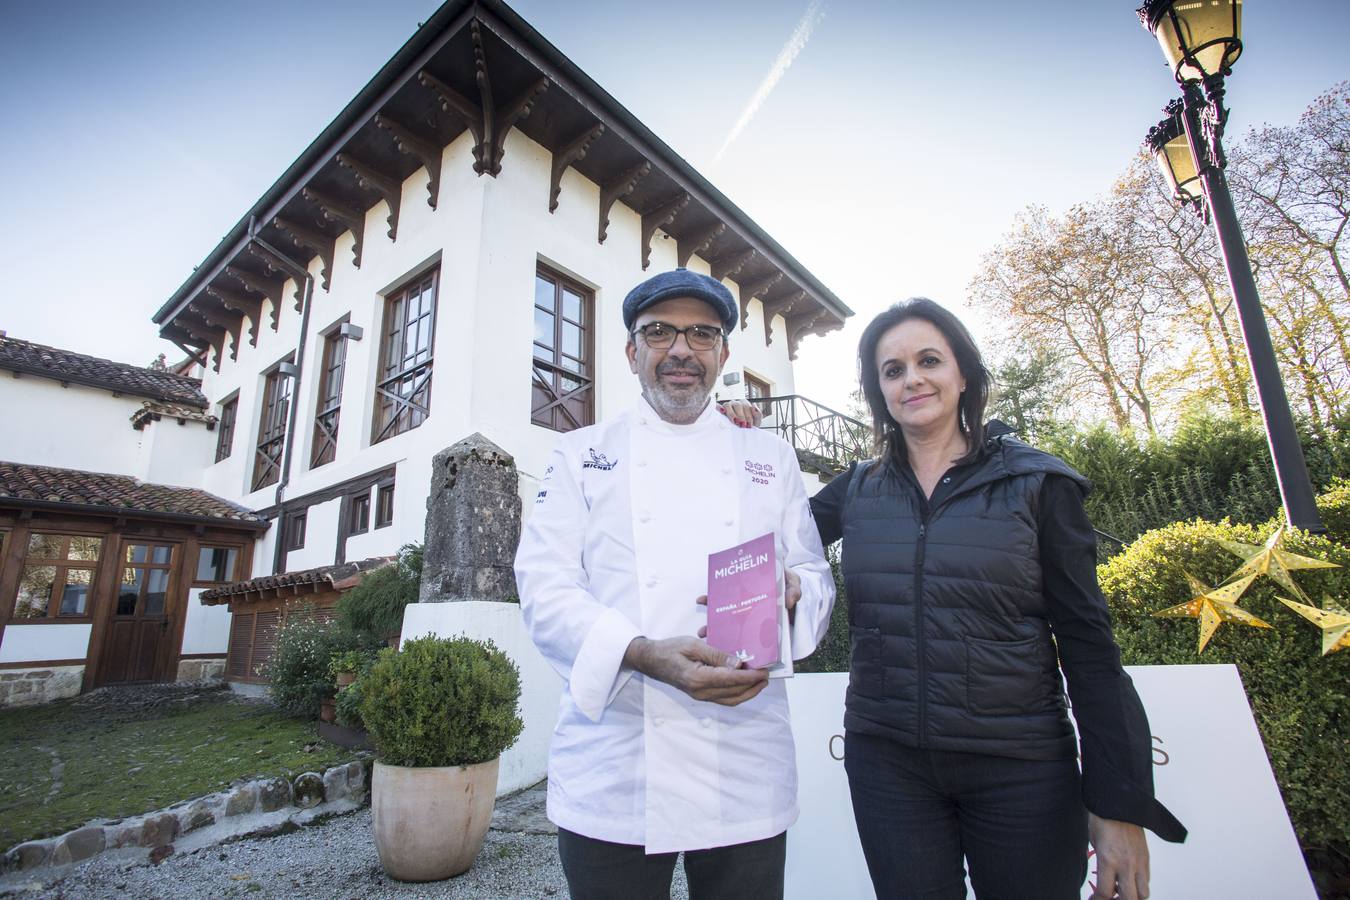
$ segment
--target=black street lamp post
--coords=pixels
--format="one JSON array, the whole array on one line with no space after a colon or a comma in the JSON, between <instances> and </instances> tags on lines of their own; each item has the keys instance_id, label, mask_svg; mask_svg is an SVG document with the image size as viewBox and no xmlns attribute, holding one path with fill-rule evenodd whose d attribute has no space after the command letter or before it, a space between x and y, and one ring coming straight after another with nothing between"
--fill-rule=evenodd
<instances>
[{"instance_id":1,"label":"black street lamp post","mask_svg":"<svg viewBox=\"0 0 1350 900\"><path fill-rule=\"evenodd\" d=\"M1157 37L1182 89L1182 97L1164 108L1168 117L1150 131L1147 143L1179 201L1195 204L1208 221L1213 221L1238 312L1287 520L1293 526L1316 533L1325 530L1317 512L1314 494L1252 272L1244 238L1223 170L1225 163L1221 139L1228 112L1223 105L1224 79L1242 50L1240 34L1242 0L1204 0L1197 2L1150 0L1137 11L1142 22Z\"/></svg>"}]
</instances>

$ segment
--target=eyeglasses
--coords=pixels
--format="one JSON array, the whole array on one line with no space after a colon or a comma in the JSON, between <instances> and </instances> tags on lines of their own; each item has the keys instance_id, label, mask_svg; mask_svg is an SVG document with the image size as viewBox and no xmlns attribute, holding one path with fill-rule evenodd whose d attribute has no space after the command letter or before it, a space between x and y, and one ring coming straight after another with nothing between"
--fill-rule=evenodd
<instances>
[{"instance_id":1,"label":"eyeglasses","mask_svg":"<svg viewBox=\"0 0 1350 900\"><path fill-rule=\"evenodd\" d=\"M687 344L692 351L705 351L714 349L725 334L722 330L714 326L700 324L681 329L664 322L653 322L632 330L634 335L639 334L650 349L663 350L671 348L680 335L684 335Z\"/></svg>"}]
</instances>

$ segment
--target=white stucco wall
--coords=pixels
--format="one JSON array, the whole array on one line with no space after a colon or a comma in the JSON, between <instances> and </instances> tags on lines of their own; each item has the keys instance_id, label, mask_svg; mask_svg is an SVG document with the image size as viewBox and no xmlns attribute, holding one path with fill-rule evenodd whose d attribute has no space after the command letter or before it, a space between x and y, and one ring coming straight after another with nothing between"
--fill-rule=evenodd
<instances>
[{"instance_id":1,"label":"white stucco wall","mask_svg":"<svg viewBox=\"0 0 1350 900\"><path fill-rule=\"evenodd\" d=\"M62 623L42 624L8 625L0 639L0 663L78 659L86 658L92 628L92 624Z\"/></svg>"},{"instance_id":2,"label":"white stucco wall","mask_svg":"<svg viewBox=\"0 0 1350 900\"><path fill-rule=\"evenodd\" d=\"M194 588L189 591L186 609L186 617L180 653L184 655L211 653L225 654L228 648L231 616L227 605L203 606L199 599L204 588Z\"/></svg>"},{"instance_id":3,"label":"white stucco wall","mask_svg":"<svg viewBox=\"0 0 1350 900\"><path fill-rule=\"evenodd\" d=\"M0 433L0 459L30 464L118 474L135 475L139 469L140 433L131 427L130 418L142 405L142 399L128 396L114 397L110 391L74 385L64 388L56 381L36 376L13 377L9 372L0 373L0 409L4 410L6 426Z\"/></svg>"},{"instance_id":4,"label":"white stucco wall","mask_svg":"<svg viewBox=\"0 0 1350 900\"><path fill-rule=\"evenodd\" d=\"M215 431L208 429L205 423L193 420L184 420L181 425L177 419L165 415L159 420L146 423L140 431L132 433L139 435L138 458L134 476L147 482L174 486L197 487L201 485L203 468L213 457L217 437Z\"/></svg>"}]
</instances>

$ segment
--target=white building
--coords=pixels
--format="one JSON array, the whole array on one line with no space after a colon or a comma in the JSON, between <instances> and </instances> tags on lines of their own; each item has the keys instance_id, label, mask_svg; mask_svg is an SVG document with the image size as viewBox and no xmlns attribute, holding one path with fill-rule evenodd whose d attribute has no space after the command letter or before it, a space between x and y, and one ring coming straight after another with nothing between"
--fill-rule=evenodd
<instances>
[{"instance_id":1,"label":"white building","mask_svg":"<svg viewBox=\"0 0 1350 900\"><path fill-rule=\"evenodd\" d=\"M198 380L0 336L0 402L7 424L0 439L0 706L43 702L99 686L136 681L196 680L220 675L229 623L228 613L196 603L203 590L238 579L250 570L255 537L268 523L242 506L200 491L201 458L214 445L213 420Z\"/></svg>"},{"instance_id":2,"label":"white building","mask_svg":"<svg viewBox=\"0 0 1350 900\"><path fill-rule=\"evenodd\" d=\"M639 384L627 368L620 305L629 288L658 271L686 266L724 281L741 303L742 325L732 337L722 396L794 396L792 357L803 338L839 329L851 311L755 223L501 1L448 0L237 223L153 317L162 334L200 362L207 415L219 420L209 443L176 454L185 482L233 502L271 523L252 549L249 585L217 593L242 615L251 603L280 604L298 589L330 591L352 563L385 556L422 537L432 455L477 431L513 455L521 474L521 493L530 498L557 433L613 415L636 400ZM234 636L221 628L212 651L253 660L264 634L260 612L247 627L237 614ZM253 662L233 666L246 681Z\"/></svg>"}]
</instances>

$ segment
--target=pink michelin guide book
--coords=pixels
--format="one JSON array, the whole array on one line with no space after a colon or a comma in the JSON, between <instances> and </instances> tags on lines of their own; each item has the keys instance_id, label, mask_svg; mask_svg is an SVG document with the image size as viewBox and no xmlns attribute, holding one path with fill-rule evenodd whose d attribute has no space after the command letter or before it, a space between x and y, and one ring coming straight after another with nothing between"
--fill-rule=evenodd
<instances>
[{"instance_id":1,"label":"pink michelin guide book","mask_svg":"<svg viewBox=\"0 0 1350 900\"><path fill-rule=\"evenodd\" d=\"M768 533L736 546L709 555L708 578L707 640L710 645L738 657L748 668L768 668L772 678L792 675L790 644L776 558L775 534Z\"/></svg>"}]
</instances>

